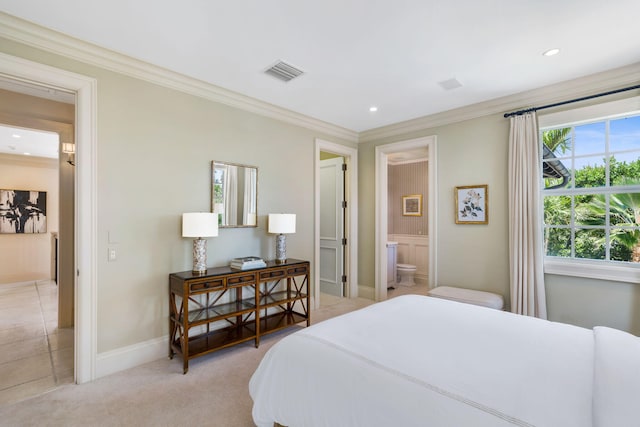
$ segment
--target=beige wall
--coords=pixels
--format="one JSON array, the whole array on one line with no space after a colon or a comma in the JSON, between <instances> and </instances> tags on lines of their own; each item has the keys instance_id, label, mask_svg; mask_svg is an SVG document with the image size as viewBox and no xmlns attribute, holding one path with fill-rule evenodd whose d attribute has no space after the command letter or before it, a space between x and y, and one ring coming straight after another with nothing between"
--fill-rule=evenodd
<instances>
[{"instance_id":1,"label":"beige wall","mask_svg":"<svg viewBox=\"0 0 640 427\"><path fill-rule=\"evenodd\" d=\"M428 249L437 252L439 285L459 286L496 292L508 297L507 216L506 184L508 122L498 114L482 118L430 129L404 136L359 144L360 177L360 211L359 246L361 251L359 270L361 285L374 286L374 264L375 208L374 202L375 160L375 146L430 135L437 135L438 204L436 208L438 220L438 247ZM489 184L489 225L457 225L454 221L454 186Z\"/></svg>"},{"instance_id":2,"label":"beige wall","mask_svg":"<svg viewBox=\"0 0 640 427\"><path fill-rule=\"evenodd\" d=\"M21 156L0 154L0 189L47 191L47 233L29 234L0 234L0 288L2 284L49 279L52 278L52 242L51 231L58 231L58 171L56 159L28 158Z\"/></svg>"},{"instance_id":3,"label":"beige wall","mask_svg":"<svg viewBox=\"0 0 640 427\"><path fill-rule=\"evenodd\" d=\"M208 239L208 266L226 265L232 257L251 255L273 258L275 254L275 238L266 232L267 213L287 211L298 214L296 233L287 238L287 251L292 257L313 260L315 138L345 143L327 135L240 110L106 70L46 53L2 39L1 48L6 53L97 78L98 223L97 320L97 350L101 353L168 335L168 275L172 272L188 270L192 267L191 240L181 238L180 217L184 211L210 211L210 161L218 160L258 166L258 228L221 229L218 237ZM117 261L107 262L108 248L116 249Z\"/></svg>"},{"instance_id":4,"label":"beige wall","mask_svg":"<svg viewBox=\"0 0 640 427\"><path fill-rule=\"evenodd\" d=\"M509 305L507 172L509 121L499 113L479 118L428 129L397 137L360 144L359 150L360 172L360 210L359 245L361 249L359 271L361 285L374 286L374 251L373 238L375 232L374 201L374 150L378 145L432 135L437 135L438 205L438 247L429 249L437 251L438 285L458 286L500 293ZM640 335L640 285L553 275L545 275L549 319L589 327L600 325L614 327ZM457 225L454 221L454 186L489 184L489 225Z\"/></svg>"},{"instance_id":5,"label":"beige wall","mask_svg":"<svg viewBox=\"0 0 640 427\"><path fill-rule=\"evenodd\" d=\"M210 160L219 160L258 166L258 228L221 229L218 237L209 239L208 265L224 265L233 257L248 255L274 256L274 238L266 233L266 215L271 212L292 212L298 215L296 234L287 238L288 253L297 258L313 260L314 170L314 139L318 138L355 146L327 135L240 110L8 41L2 40L0 51L96 78L98 82L97 110L98 232L97 349L101 353L161 337L168 333L167 277L169 273L191 269L191 241L180 237L180 214L187 211L208 211L210 207ZM429 249L437 251L439 283L498 292L508 298L507 213L507 156L508 122L499 113L488 116L378 141L363 143L359 145L359 274L361 286L374 287L375 197L375 145L423 136L438 135L438 247ZM548 281L549 311L551 319L561 320L563 313L571 313L571 322L629 325L629 330L639 333L638 296L634 286L593 281L582 288L581 282L556 276ZM456 185L489 184L489 225L456 225L454 221L453 190ZM615 304L630 301L632 306L622 315ZM117 261L107 262L108 248L116 249ZM614 302L603 309L598 302L611 297Z\"/></svg>"}]
</instances>

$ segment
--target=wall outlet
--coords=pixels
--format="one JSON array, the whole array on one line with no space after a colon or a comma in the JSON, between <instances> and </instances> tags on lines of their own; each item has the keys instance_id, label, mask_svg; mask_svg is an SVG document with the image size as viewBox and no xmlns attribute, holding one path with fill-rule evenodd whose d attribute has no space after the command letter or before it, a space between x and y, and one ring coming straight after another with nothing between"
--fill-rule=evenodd
<instances>
[{"instance_id":1,"label":"wall outlet","mask_svg":"<svg viewBox=\"0 0 640 427\"><path fill-rule=\"evenodd\" d=\"M115 261L117 258L116 249L114 248L108 248L108 261L111 262Z\"/></svg>"}]
</instances>

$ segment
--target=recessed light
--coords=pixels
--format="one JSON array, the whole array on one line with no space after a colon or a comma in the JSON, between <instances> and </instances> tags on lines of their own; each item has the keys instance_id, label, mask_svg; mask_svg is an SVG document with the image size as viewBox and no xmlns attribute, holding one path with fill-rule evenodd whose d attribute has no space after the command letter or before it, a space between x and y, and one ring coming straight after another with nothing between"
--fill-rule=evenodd
<instances>
[{"instance_id":1,"label":"recessed light","mask_svg":"<svg viewBox=\"0 0 640 427\"><path fill-rule=\"evenodd\" d=\"M378 107L375 106L371 106L369 109L370 112L374 112L378 111Z\"/></svg>"},{"instance_id":2,"label":"recessed light","mask_svg":"<svg viewBox=\"0 0 640 427\"><path fill-rule=\"evenodd\" d=\"M554 48L548 50L543 53L544 56L553 56L559 53L560 51L560 49L558 48Z\"/></svg>"},{"instance_id":3,"label":"recessed light","mask_svg":"<svg viewBox=\"0 0 640 427\"><path fill-rule=\"evenodd\" d=\"M452 78L447 80L439 82L438 83L439 86L446 90L451 90L456 89L463 86L461 82L459 82L456 78Z\"/></svg>"},{"instance_id":4,"label":"recessed light","mask_svg":"<svg viewBox=\"0 0 640 427\"><path fill-rule=\"evenodd\" d=\"M23 154L27 156L30 156L32 154L28 152L24 152Z\"/></svg>"},{"instance_id":5,"label":"recessed light","mask_svg":"<svg viewBox=\"0 0 640 427\"><path fill-rule=\"evenodd\" d=\"M12 137L18 139L16 138L21 138L21 135L17 134L12 134Z\"/></svg>"}]
</instances>

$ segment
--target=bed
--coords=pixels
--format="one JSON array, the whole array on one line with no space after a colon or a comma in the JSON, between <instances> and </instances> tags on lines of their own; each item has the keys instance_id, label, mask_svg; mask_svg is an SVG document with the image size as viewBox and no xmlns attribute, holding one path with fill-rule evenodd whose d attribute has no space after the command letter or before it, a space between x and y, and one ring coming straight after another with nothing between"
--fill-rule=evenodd
<instances>
[{"instance_id":1,"label":"bed","mask_svg":"<svg viewBox=\"0 0 640 427\"><path fill-rule=\"evenodd\" d=\"M259 426L270 427L277 423L284 426L562 426L628 426L640 424L640 338L614 329L597 327L592 330L513 314L483 307L418 295L407 295L398 297L322 322L283 338L267 352L250 380L249 389L253 402L253 420Z\"/></svg>"}]
</instances>

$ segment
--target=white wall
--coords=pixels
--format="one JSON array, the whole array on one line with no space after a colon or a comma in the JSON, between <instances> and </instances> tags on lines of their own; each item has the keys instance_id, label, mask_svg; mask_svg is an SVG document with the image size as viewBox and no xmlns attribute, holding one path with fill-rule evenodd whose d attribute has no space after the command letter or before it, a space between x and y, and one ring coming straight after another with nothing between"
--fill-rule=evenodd
<instances>
[{"instance_id":1,"label":"white wall","mask_svg":"<svg viewBox=\"0 0 640 427\"><path fill-rule=\"evenodd\" d=\"M58 231L58 175L57 160L41 159L26 159L22 156L8 155L0 155L0 188L5 189L47 191L47 233L41 234L0 234L0 284L48 279L52 278L52 244L51 231Z\"/></svg>"},{"instance_id":2,"label":"white wall","mask_svg":"<svg viewBox=\"0 0 640 427\"><path fill-rule=\"evenodd\" d=\"M181 213L192 211L209 211L211 200L211 160L217 160L258 166L258 228L220 229L219 236L208 240L208 266L224 266L234 257L252 255L273 258L275 254L275 237L266 232L267 213L286 211L297 214L297 231L287 238L287 253L294 258L313 260L315 137L355 146L322 133L248 112L141 80L37 50L11 41L3 40L0 49L9 54L65 69L97 79L98 205L97 231L99 256L97 278L97 353L102 354L162 338L168 334L168 275L173 272L190 270L192 266L192 241L181 237ZM111 263L107 260L108 249L116 249L117 260Z\"/></svg>"},{"instance_id":3,"label":"white wall","mask_svg":"<svg viewBox=\"0 0 640 427\"><path fill-rule=\"evenodd\" d=\"M437 251L438 267L438 285L457 286L493 292L503 295L508 305L510 298L508 252L508 195L507 174L509 121L500 114L493 114L482 117L359 144L360 179L360 271L361 286L374 286L374 270L368 267L374 264L375 201L374 180L374 152L377 145L437 134L438 142L438 225L438 247L429 249ZM546 274L545 278L549 319L589 327L600 325L622 329L640 336L640 284L593 280ZM454 222L454 186L489 184L489 223L485 225L459 225ZM634 96L633 91L624 96Z\"/></svg>"},{"instance_id":4,"label":"white wall","mask_svg":"<svg viewBox=\"0 0 640 427\"><path fill-rule=\"evenodd\" d=\"M507 185L506 180L507 160L508 122L497 114L487 117L452 124L397 137L381 139L377 141L361 143L359 147L360 183L360 211L359 247L361 251L359 272L361 285L374 287L374 269L369 267L374 264L375 208L375 147L379 145L437 134L438 144L437 168L438 172L438 206L436 206L438 222L438 246L428 251L437 251L439 285L458 286L495 292L508 298L507 216ZM455 225L454 206L454 186L489 184L489 225Z\"/></svg>"}]
</instances>

